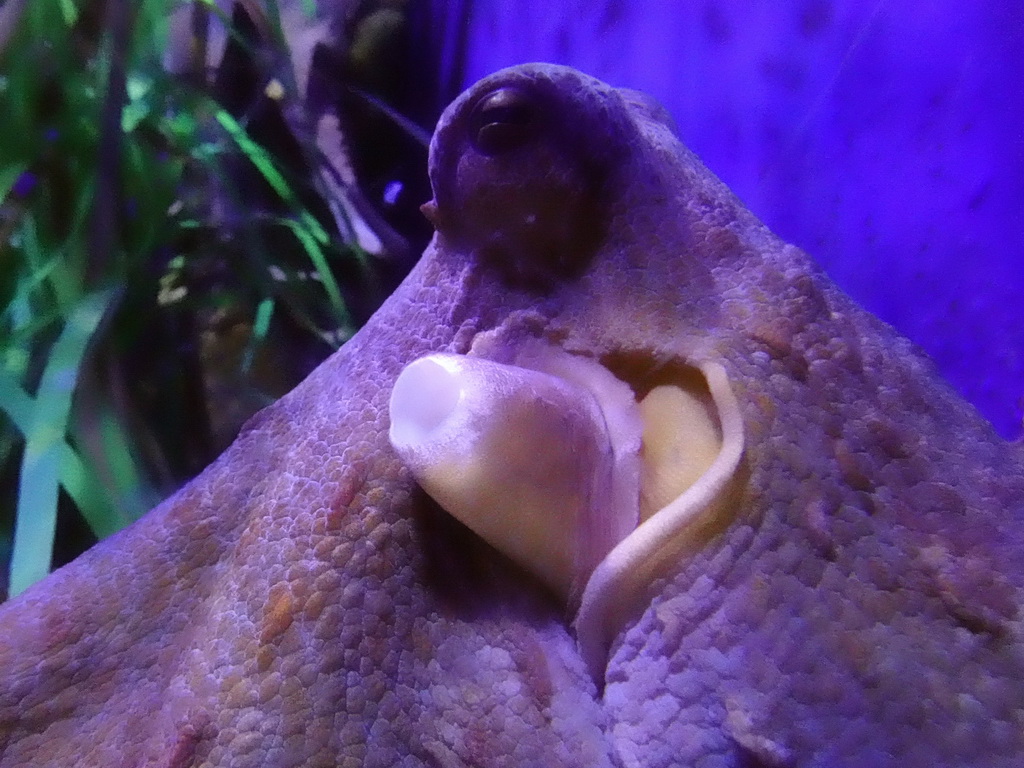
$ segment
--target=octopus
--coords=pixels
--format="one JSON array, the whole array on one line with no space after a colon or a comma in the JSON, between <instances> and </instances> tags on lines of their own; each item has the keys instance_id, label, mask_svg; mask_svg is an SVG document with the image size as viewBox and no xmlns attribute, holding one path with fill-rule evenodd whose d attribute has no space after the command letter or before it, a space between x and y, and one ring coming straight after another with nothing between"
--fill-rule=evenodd
<instances>
[{"instance_id":1,"label":"octopus","mask_svg":"<svg viewBox=\"0 0 1024 768\"><path fill-rule=\"evenodd\" d=\"M469 88L443 113L430 147L433 199L422 208L437 232L414 271L359 333L287 396L250 419L235 443L200 476L136 523L0 607L0 766L204 766L662 767L1017 766L1024 758L1024 449L1001 439L905 338L846 298L804 252L775 238L680 142L666 113L650 99L557 65L531 64L500 71Z\"/></svg>"}]
</instances>

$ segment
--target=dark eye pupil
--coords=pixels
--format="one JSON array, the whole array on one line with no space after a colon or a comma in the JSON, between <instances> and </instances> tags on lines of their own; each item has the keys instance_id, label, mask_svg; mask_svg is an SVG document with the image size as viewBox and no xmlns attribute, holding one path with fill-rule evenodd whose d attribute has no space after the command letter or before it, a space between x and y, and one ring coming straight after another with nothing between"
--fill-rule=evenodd
<instances>
[{"instance_id":1,"label":"dark eye pupil","mask_svg":"<svg viewBox=\"0 0 1024 768\"><path fill-rule=\"evenodd\" d=\"M481 99L473 110L470 127L472 141L477 149L484 154L491 156L519 147L533 136L535 127L535 106L519 89L504 87L496 90Z\"/></svg>"}]
</instances>

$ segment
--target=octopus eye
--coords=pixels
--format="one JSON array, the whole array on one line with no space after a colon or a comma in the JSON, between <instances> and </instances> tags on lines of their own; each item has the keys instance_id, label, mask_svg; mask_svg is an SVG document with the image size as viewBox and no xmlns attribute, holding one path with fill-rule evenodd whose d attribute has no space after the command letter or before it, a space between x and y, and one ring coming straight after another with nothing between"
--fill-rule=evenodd
<instances>
[{"instance_id":1,"label":"octopus eye","mask_svg":"<svg viewBox=\"0 0 1024 768\"><path fill-rule=\"evenodd\" d=\"M536 105L519 89L510 87L502 87L491 92L478 101L470 116L470 134L474 147L484 155L493 156L520 147L533 137L536 129L537 115Z\"/></svg>"}]
</instances>

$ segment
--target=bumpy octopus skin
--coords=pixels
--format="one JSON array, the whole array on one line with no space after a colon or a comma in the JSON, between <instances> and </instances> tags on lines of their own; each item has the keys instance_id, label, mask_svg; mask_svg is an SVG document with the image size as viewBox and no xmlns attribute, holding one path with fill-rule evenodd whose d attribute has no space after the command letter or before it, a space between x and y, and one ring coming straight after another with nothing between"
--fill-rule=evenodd
<instances>
[{"instance_id":1,"label":"bumpy octopus skin","mask_svg":"<svg viewBox=\"0 0 1024 768\"><path fill-rule=\"evenodd\" d=\"M801 251L774 238L680 143L657 105L566 68L532 64L500 72L471 87L443 115L430 150L434 200L425 207L438 232L415 271L358 335L285 398L252 418L234 445L197 479L138 522L0 608L0 766L436 766L766 766L1016 766L1024 762L1024 470L1021 446L1004 442L908 342L843 296ZM445 511L419 487L389 441L389 396L402 369L424 355L450 353L515 364L520 350L540 344L602 366L638 392L688 371L719 371L728 381L742 438L711 517L701 518L676 549L638 549L659 561L628 584L611 577L585 593L579 580L562 596ZM599 603L596 634L579 615Z\"/></svg>"}]
</instances>

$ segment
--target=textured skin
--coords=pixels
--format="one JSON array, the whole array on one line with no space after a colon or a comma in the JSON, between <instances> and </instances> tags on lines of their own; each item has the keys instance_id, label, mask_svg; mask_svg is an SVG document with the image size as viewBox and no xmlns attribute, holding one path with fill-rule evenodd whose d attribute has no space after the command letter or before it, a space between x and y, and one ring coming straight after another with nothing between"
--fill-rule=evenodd
<instances>
[{"instance_id":1,"label":"textured skin","mask_svg":"<svg viewBox=\"0 0 1024 768\"><path fill-rule=\"evenodd\" d=\"M0 766L753 766L1011 766L1024 761L1024 652L1020 609L1024 584L1024 474L1020 447L1002 442L905 341L840 294L801 252L778 241L673 137L654 106L563 67L533 66L497 73L465 93L443 116L431 150L437 236L413 274L358 336L289 395L254 418L232 448L194 482L144 518L0 609ZM388 445L386 405L392 383L404 364L430 351L478 352L501 360L534 335L598 359L627 378L659 364L716 360L728 370L746 425L745 475L732 522L655 584L615 638L603 680L589 679L563 609L533 580L432 504L412 483ZM479 153L472 138L489 127L472 106L501 85L514 87L526 106L510 133L488 134Z\"/></svg>"}]
</instances>

